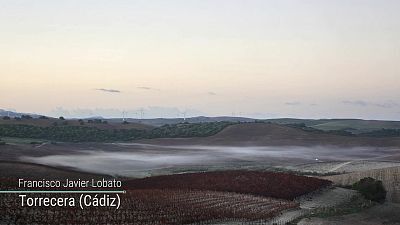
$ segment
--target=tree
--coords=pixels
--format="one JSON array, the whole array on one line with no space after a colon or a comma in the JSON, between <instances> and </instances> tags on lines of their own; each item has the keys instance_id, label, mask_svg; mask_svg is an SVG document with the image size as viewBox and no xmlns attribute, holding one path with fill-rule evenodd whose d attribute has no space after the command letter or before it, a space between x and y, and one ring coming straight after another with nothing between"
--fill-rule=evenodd
<instances>
[{"instance_id":1,"label":"tree","mask_svg":"<svg viewBox=\"0 0 400 225\"><path fill-rule=\"evenodd\" d=\"M32 116L28 115L21 115L21 118L24 119L33 119Z\"/></svg>"},{"instance_id":2,"label":"tree","mask_svg":"<svg viewBox=\"0 0 400 225\"><path fill-rule=\"evenodd\" d=\"M94 119L94 123L99 124L103 123L102 122L102 120L100 119Z\"/></svg>"},{"instance_id":3,"label":"tree","mask_svg":"<svg viewBox=\"0 0 400 225\"><path fill-rule=\"evenodd\" d=\"M48 119L48 117L44 116L40 116L39 119Z\"/></svg>"},{"instance_id":4,"label":"tree","mask_svg":"<svg viewBox=\"0 0 400 225\"><path fill-rule=\"evenodd\" d=\"M60 120L64 120L66 119L62 116L60 116L59 118Z\"/></svg>"},{"instance_id":5,"label":"tree","mask_svg":"<svg viewBox=\"0 0 400 225\"><path fill-rule=\"evenodd\" d=\"M372 201L379 202L381 203L385 201L386 195L386 191L382 183L382 181L376 180L370 177L366 177L355 183L354 183L352 187L359 192L367 199Z\"/></svg>"},{"instance_id":6,"label":"tree","mask_svg":"<svg viewBox=\"0 0 400 225\"><path fill-rule=\"evenodd\" d=\"M12 119L8 116L5 116L4 115L3 120L9 120Z\"/></svg>"}]
</instances>

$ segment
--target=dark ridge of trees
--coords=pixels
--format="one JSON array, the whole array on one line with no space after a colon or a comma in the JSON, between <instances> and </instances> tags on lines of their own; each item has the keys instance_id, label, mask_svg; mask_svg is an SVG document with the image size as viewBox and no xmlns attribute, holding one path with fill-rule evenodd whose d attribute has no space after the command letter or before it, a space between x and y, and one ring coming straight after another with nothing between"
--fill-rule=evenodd
<instances>
[{"instance_id":1,"label":"dark ridge of trees","mask_svg":"<svg viewBox=\"0 0 400 225\"><path fill-rule=\"evenodd\" d=\"M339 129L341 130L335 130L325 131L325 133L337 135L342 136L357 136L357 135L344 129Z\"/></svg>"},{"instance_id":2,"label":"dark ridge of trees","mask_svg":"<svg viewBox=\"0 0 400 225\"><path fill-rule=\"evenodd\" d=\"M8 116L3 116L3 120L9 120L12 119Z\"/></svg>"},{"instance_id":3,"label":"dark ridge of trees","mask_svg":"<svg viewBox=\"0 0 400 225\"><path fill-rule=\"evenodd\" d=\"M386 129L384 128L379 130L375 130L367 132L356 134L355 134L348 130L356 130L358 129L350 128L346 128L337 130L333 130L325 131L306 126L303 122L299 124L286 124L285 126L303 130L303 131L310 132L330 134L342 136L366 137L374 137L378 138L383 137L400 137L400 129Z\"/></svg>"},{"instance_id":4,"label":"dark ridge of trees","mask_svg":"<svg viewBox=\"0 0 400 225\"><path fill-rule=\"evenodd\" d=\"M137 129L100 129L95 127L73 126L68 125L67 120L61 123L53 122L53 126L46 127L42 127L30 125L10 124L4 124L0 125L0 136L16 137L23 138L33 138L50 140L54 141L77 142L103 142L124 141L128 141L147 138L166 138L189 137L201 137L214 135L232 123L225 122L205 123L199 123L193 124L187 123L171 125L165 125L148 131Z\"/></svg>"},{"instance_id":5,"label":"dark ridge of trees","mask_svg":"<svg viewBox=\"0 0 400 225\"><path fill-rule=\"evenodd\" d=\"M91 124L107 124L108 122L106 120L98 119L89 119L87 122Z\"/></svg>"},{"instance_id":6,"label":"dark ridge of trees","mask_svg":"<svg viewBox=\"0 0 400 225\"><path fill-rule=\"evenodd\" d=\"M0 135L3 136L15 137L24 138L32 138L52 140L56 141L75 142L96 142L119 141L127 141L137 139L144 136L143 131L134 129L124 130L104 130L96 128L91 127L73 126L58 126L58 125L47 127L43 127L28 125L11 125L5 124L0 126Z\"/></svg>"},{"instance_id":7,"label":"dark ridge of trees","mask_svg":"<svg viewBox=\"0 0 400 225\"><path fill-rule=\"evenodd\" d=\"M359 136L370 137L400 137L400 129L379 129L381 130L377 130L364 133L359 134Z\"/></svg>"},{"instance_id":8,"label":"dark ridge of trees","mask_svg":"<svg viewBox=\"0 0 400 225\"><path fill-rule=\"evenodd\" d=\"M214 122L210 123L191 123L169 124L159 127L151 130L146 138L158 138L162 137L171 138L194 137L200 137L211 136L219 132L228 126L235 123L229 122Z\"/></svg>"},{"instance_id":9,"label":"dark ridge of trees","mask_svg":"<svg viewBox=\"0 0 400 225\"><path fill-rule=\"evenodd\" d=\"M21 119L33 119L33 117L29 115L21 115Z\"/></svg>"},{"instance_id":10,"label":"dark ridge of trees","mask_svg":"<svg viewBox=\"0 0 400 225\"><path fill-rule=\"evenodd\" d=\"M50 119L48 117L44 116L40 116L39 119Z\"/></svg>"},{"instance_id":11,"label":"dark ridge of trees","mask_svg":"<svg viewBox=\"0 0 400 225\"><path fill-rule=\"evenodd\" d=\"M289 127L303 130L303 131L319 133L323 133L323 131L318 129L313 128L308 126L304 123L296 123L294 124L286 124L287 127Z\"/></svg>"}]
</instances>

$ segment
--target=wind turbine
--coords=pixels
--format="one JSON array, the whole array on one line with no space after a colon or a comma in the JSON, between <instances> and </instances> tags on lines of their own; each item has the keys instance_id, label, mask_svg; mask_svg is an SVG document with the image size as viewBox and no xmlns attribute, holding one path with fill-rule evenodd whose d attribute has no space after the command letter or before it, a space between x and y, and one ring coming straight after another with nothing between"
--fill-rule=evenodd
<instances>
[{"instance_id":1,"label":"wind turbine","mask_svg":"<svg viewBox=\"0 0 400 225\"><path fill-rule=\"evenodd\" d=\"M182 112L183 120L186 121L187 111L187 109L186 109Z\"/></svg>"},{"instance_id":2,"label":"wind turbine","mask_svg":"<svg viewBox=\"0 0 400 225\"><path fill-rule=\"evenodd\" d=\"M143 120L144 114L144 109L142 108L140 108L140 119Z\"/></svg>"},{"instance_id":3,"label":"wind turbine","mask_svg":"<svg viewBox=\"0 0 400 225\"><path fill-rule=\"evenodd\" d=\"M125 111L122 111L122 115L123 119L122 119L124 123L126 121L125 116Z\"/></svg>"}]
</instances>

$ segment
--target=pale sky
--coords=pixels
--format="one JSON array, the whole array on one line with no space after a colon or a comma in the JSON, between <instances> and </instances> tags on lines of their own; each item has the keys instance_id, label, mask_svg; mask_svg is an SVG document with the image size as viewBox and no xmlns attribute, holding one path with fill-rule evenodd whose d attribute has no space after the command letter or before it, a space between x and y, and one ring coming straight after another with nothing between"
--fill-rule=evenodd
<instances>
[{"instance_id":1,"label":"pale sky","mask_svg":"<svg viewBox=\"0 0 400 225\"><path fill-rule=\"evenodd\" d=\"M356 118L400 120L400 1L394 0L278 0L272 1L238 0L141 0L71 0L67 1L45 0L0 0L0 108L53 115L85 116L89 114L101 114L105 116L119 116L124 109L133 115L137 109L145 108L147 116L161 116L170 117L186 110L189 117L201 114L210 116L221 115L251 116L260 118L283 117L322 118Z\"/></svg>"}]
</instances>

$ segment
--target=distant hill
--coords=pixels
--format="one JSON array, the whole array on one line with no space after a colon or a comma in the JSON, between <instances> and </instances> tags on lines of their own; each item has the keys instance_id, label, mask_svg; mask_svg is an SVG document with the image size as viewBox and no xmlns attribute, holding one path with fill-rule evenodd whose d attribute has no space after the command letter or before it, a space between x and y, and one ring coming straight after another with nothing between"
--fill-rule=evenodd
<instances>
[{"instance_id":1,"label":"distant hill","mask_svg":"<svg viewBox=\"0 0 400 225\"><path fill-rule=\"evenodd\" d=\"M262 120L264 121L279 124L303 124L309 127L325 131L330 131L341 130L350 132L354 134L366 133L377 130L386 129L400 129L400 121L390 121L372 120L350 119L319 119L315 120L309 119L280 118L282 119L274 119Z\"/></svg>"},{"instance_id":2,"label":"distant hill","mask_svg":"<svg viewBox=\"0 0 400 225\"><path fill-rule=\"evenodd\" d=\"M358 137L356 136L344 136L322 132L315 132L305 131L301 129L279 124L269 123L243 123L241 124L235 124L227 127L215 135L207 137L198 137L182 139L176 139L172 138L166 139L156 139L137 141L141 143L171 145L199 145L232 146L316 146L321 145L344 146L400 146L400 137L384 138Z\"/></svg>"},{"instance_id":3,"label":"distant hill","mask_svg":"<svg viewBox=\"0 0 400 225\"><path fill-rule=\"evenodd\" d=\"M165 125L170 125L182 123L201 123L224 122L238 122L249 123L257 121L261 121L266 122L283 125L303 125L309 128L324 131L329 131L348 132L354 134L359 134L371 132L379 132L384 129L396 130L400 130L400 121L363 120L361 119L309 119L283 118L259 120L253 118L241 117L219 116L221 117L208 117L204 116L185 118L160 118L146 119L126 118L124 123L122 118L115 118L107 119L100 116L97 116L83 119L85 121L98 121L100 120L105 123L85 123L85 126L88 126L107 129L124 129L128 128L145 129L150 129L154 127L159 127ZM48 126L52 125L56 122L60 122L59 119L48 117L48 120L38 119L43 116L37 114L16 112L0 109L0 124L24 124L31 125ZM24 115L28 115L39 120L28 120L24 119L20 120L12 120L6 121L2 120L2 117L6 116L19 118ZM79 118L74 119L67 119L69 125L80 125Z\"/></svg>"},{"instance_id":4,"label":"distant hill","mask_svg":"<svg viewBox=\"0 0 400 225\"><path fill-rule=\"evenodd\" d=\"M37 116L30 119L25 118L21 118L18 116L14 116L18 119L12 118L8 120L3 119L5 118L0 118L0 125L4 124L23 125L28 125L44 127L49 127L65 125L69 126L92 127L103 129L133 129L146 130L151 129L154 127L149 125L141 123L134 123L132 122L124 124L122 120L111 121L103 119L68 119L62 120L57 118L47 117L43 117ZM26 114L20 114L23 115L28 115Z\"/></svg>"},{"instance_id":5,"label":"distant hill","mask_svg":"<svg viewBox=\"0 0 400 225\"><path fill-rule=\"evenodd\" d=\"M0 109L0 117L8 116L11 117L21 117L23 115L29 115L33 117L33 118L37 118L41 116L41 115L30 113L25 113L17 112L6 110Z\"/></svg>"},{"instance_id":6,"label":"distant hill","mask_svg":"<svg viewBox=\"0 0 400 225\"><path fill-rule=\"evenodd\" d=\"M333 121L328 121L312 126L314 128L322 130L346 130L356 134L359 133L363 133L372 131L376 130L387 129L400 129L400 121L386 121L366 120L331 120Z\"/></svg>"},{"instance_id":7,"label":"distant hill","mask_svg":"<svg viewBox=\"0 0 400 225\"><path fill-rule=\"evenodd\" d=\"M197 116L199 117L181 118L154 118L148 119L126 118L125 120L130 123L141 124L153 126L162 126L168 124L177 124L185 122L192 123L224 122L250 122L261 121L284 125L291 124L304 124L305 126L325 131L336 130L345 130L355 134L369 132L382 129L400 129L400 121L365 120L359 119L308 119L288 118L266 119L261 120L247 117L239 117L223 116L215 117ZM13 117L20 117L23 115L29 115L35 118L39 118L41 115L30 113L17 112L0 109L0 117L8 116ZM99 119L107 121L111 123L121 123L124 118L105 118L101 116L94 116L89 118L84 118L84 120L94 120ZM80 118L72 118L68 120L77 120Z\"/></svg>"}]
</instances>

